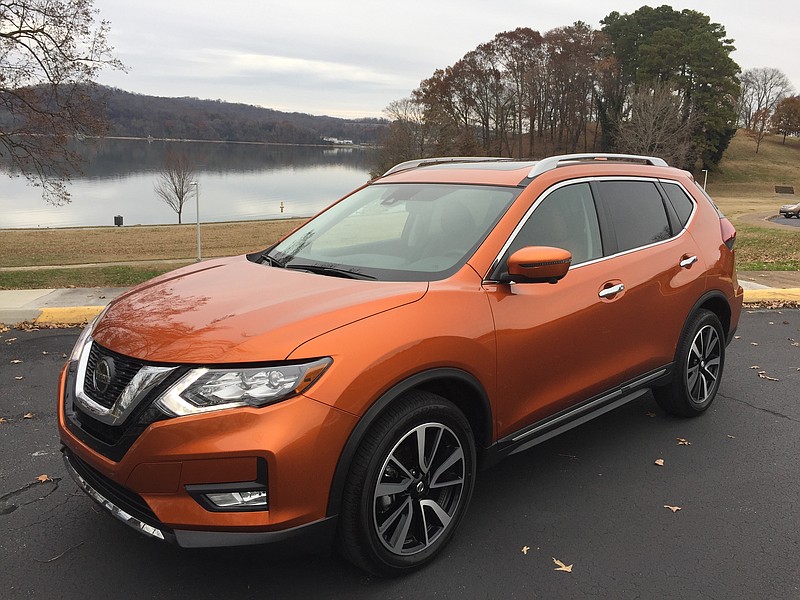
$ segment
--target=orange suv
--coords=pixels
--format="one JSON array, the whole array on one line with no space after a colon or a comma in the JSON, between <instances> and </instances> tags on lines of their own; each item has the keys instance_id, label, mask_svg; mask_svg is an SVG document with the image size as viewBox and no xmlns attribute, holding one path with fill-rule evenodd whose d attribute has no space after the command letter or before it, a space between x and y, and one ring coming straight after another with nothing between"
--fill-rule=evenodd
<instances>
[{"instance_id":1,"label":"orange suv","mask_svg":"<svg viewBox=\"0 0 800 600\"><path fill-rule=\"evenodd\" d=\"M690 417L705 412L719 388L727 345L737 327L743 301L734 266L734 229L688 172L670 168L659 158L618 155L567 155L534 162L483 158L446 158L405 162L329 207L275 245L251 255L206 261L153 279L116 299L81 335L60 377L59 428L67 470L87 494L119 519L147 535L188 547L273 543L335 547L358 566L380 575L397 575L429 563L449 541L466 512L479 465L519 452L651 391L667 412Z\"/></svg>"}]
</instances>

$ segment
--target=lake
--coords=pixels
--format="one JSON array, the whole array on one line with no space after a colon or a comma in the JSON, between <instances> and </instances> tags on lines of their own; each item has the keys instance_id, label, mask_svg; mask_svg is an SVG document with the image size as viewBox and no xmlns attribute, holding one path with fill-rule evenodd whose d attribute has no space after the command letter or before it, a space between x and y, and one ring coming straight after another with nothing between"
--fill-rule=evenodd
<instances>
[{"instance_id":1,"label":"lake","mask_svg":"<svg viewBox=\"0 0 800 600\"><path fill-rule=\"evenodd\" d=\"M73 201L60 207L49 204L41 198L41 189L29 185L23 177L9 177L8 171L0 171L0 228L33 228L113 225L115 215L123 216L124 225L177 223L177 214L158 197L154 190L168 148L186 154L194 164L199 190L201 222L249 220L312 215L367 181L374 150L352 147L310 147L249 144L105 139L79 142L86 160L82 174L74 176L69 188ZM185 224L196 221L194 189L183 210L182 219Z\"/></svg>"}]
</instances>

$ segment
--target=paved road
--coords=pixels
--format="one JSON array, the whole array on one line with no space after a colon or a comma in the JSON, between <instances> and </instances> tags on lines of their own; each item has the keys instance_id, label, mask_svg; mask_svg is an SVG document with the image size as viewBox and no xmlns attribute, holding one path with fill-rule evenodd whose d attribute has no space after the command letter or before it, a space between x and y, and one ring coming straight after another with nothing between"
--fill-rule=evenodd
<instances>
[{"instance_id":1,"label":"paved road","mask_svg":"<svg viewBox=\"0 0 800 600\"><path fill-rule=\"evenodd\" d=\"M794 218L786 219L785 217L777 216L769 219L771 222L783 225L787 225L796 227L800 227L800 219Z\"/></svg>"},{"instance_id":2,"label":"paved road","mask_svg":"<svg viewBox=\"0 0 800 600\"><path fill-rule=\"evenodd\" d=\"M428 568L403 579L386 581L368 577L335 557L272 557L262 548L187 551L147 539L105 515L75 487L64 471L55 432L54 388L59 367L77 335L77 330L15 331L0 334L0 415L9 421L0 425L0 592L3 598L114 598L120 600L147 598L488 598L800 598L800 401L800 332L800 310L751 312L743 316L738 338L731 344L720 396L706 415L695 420L672 419L659 410L649 396L481 473L467 518L444 556ZM572 573L554 571L553 557L573 566ZM44 473L54 481L33 483ZM674 514L663 505L682 507ZM679 445L677 438L684 438L692 445ZM653 463L663 457L663 468Z\"/></svg>"}]
</instances>

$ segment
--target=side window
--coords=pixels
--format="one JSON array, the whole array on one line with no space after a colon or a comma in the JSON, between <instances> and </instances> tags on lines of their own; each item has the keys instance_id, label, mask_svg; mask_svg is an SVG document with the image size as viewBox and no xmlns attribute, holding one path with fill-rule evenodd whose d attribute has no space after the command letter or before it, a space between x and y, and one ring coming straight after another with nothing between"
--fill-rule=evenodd
<instances>
[{"instance_id":1,"label":"side window","mask_svg":"<svg viewBox=\"0 0 800 600\"><path fill-rule=\"evenodd\" d=\"M590 188L588 182L566 186L558 189L547 195L535 209L521 229L509 248L506 258L518 249L529 246L550 246L565 249L573 253L572 265L579 264L602 256L602 249L598 219Z\"/></svg>"},{"instance_id":2,"label":"side window","mask_svg":"<svg viewBox=\"0 0 800 600\"><path fill-rule=\"evenodd\" d=\"M655 184L647 181L602 181L597 183L604 208L614 228L619 252L655 243L672 237L671 230L663 200Z\"/></svg>"},{"instance_id":3,"label":"side window","mask_svg":"<svg viewBox=\"0 0 800 600\"><path fill-rule=\"evenodd\" d=\"M678 216L681 226L685 226L688 221L694 206L691 200L684 191L678 184L672 183L662 182L662 186L666 193Z\"/></svg>"}]
</instances>

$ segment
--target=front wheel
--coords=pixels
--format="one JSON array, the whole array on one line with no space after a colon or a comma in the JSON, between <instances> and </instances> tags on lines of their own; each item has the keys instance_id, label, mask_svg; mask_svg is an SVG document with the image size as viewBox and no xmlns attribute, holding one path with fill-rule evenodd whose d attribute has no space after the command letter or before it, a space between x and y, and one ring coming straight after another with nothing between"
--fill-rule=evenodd
<instances>
[{"instance_id":1,"label":"front wheel","mask_svg":"<svg viewBox=\"0 0 800 600\"><path fill-rule=\"evenodd\" d=\"M699 310L692 317L685 327L678 345L674 365L672 380L668 385L654 389L653 393L658 404L667 412L681 416L697 416L706 410L712 403L719 387L723 370L725 354L725 335L720 322L715 314L707 310Z\"/></svg>"},{"instance_id":2,"label":"front wheel","mask_svg":"<svg viewBox=\"0 0 800 600\"><path fill-rule=\"evenodd\" d=\"M340 552L354 564L376 575L396 576L420 567L431 561L449 541L465 512L472 493L475 474L475 443L469 423L462 413L449 401L430 392L416 391L408 394L386 412L368 432L354 458L343 495L338 544Z\"/></svg>"}]
</instances>

